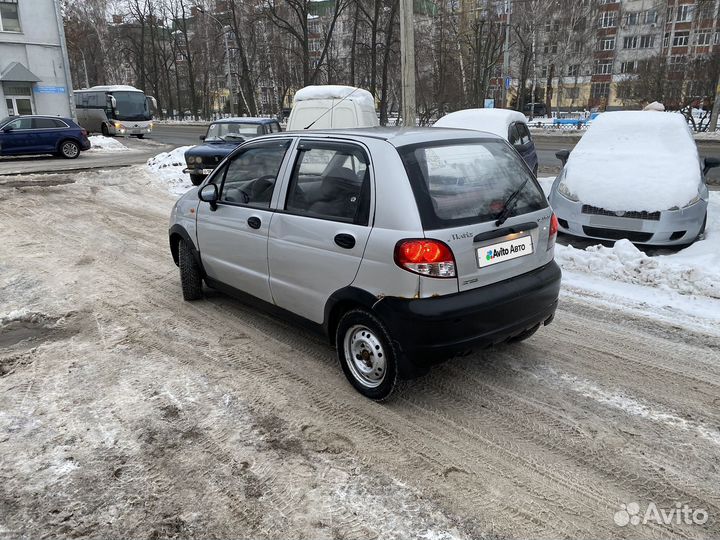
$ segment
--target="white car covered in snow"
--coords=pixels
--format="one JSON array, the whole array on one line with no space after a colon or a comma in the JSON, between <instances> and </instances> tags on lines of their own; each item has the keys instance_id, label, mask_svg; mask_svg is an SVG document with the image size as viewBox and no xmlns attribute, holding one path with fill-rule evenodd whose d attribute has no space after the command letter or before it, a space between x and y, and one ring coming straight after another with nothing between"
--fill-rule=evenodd
<instances>
[{"instance_id":1,"label":"white car covered in snow","mask_svg":"<svg viewBox=\"0 0 720 540\"><path fill-rule=\"evenodd\" d=\"M516 111L504 109L467 109L449 113L438 120L432 127L455 128L477 130L492 133L505 139L518 152L532 172L537 176L538 168L538 159L534 143L529 130L526 117L522 114Z\"/></svg>"},{"instance_id":2,"label":"white car covered in snow","mask_svg":"<svg viewBox=\"0 0 720 540\"><path fill-rule=\"evenodd\" d=\"M564 162L564 168L553 184L549 199L557 215L561 232L577 236L606 240L627 239L636 244L666 245L681 245L693 243L704 231L707 218L708 190L703 177L710 168L720 165L717 159L707 158L701 166L694 140L682 115L673 113L623 111L602 114L596 119L573 151L559 151L556 156Z\"/></svg>"}]
</instances>

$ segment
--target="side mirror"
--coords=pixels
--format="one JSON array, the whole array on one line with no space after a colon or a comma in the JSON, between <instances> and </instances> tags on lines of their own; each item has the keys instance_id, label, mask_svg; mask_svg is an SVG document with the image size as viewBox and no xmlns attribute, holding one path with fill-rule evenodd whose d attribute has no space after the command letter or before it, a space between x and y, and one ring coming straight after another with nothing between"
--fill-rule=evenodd
<instances>
[{"instance_id":1,"label":"side mirror","mask_svg":"<svg viewBox=\"0 0 720 540\"><path fill-rule=\"evenodd\" d=\"M206 184L198 193L198 198L203 202L209 203L212 210L217 209L218 191L217 185L213 184Z\"/></svg>"},{"instance_id":2,"label":"side mirror","mask_svg":"<svg viewBox=\"0 0 720 540\"><path fill-rule=\"evenodd\" d=\"M204 136L206 135L200 135L199 138L200 141L204 141L206 137Z\"/></svg>"},{"instance_id":3,"label":"side mirror","mask_svg":"<svg viewBox=\"0 0 720 540\"><path fill-rule=\"evenodd\" d=\"M7 133L8 133L14 130L13 129L11 126L7 126L2 128L2 132Z\"/></svg>"},{"instance_id":4,"label":"side mirror","mask_svg":"<svg viewBox=\"0 0 720 540\"><path fill-rule=\"evenodd\" d=\"M720 166L720 158L714 157L706 157L704 160L704 165L703 174L705 175L711 170L709 169L715 168Z\"/></svg>"},{"instance_id":5,"label":"side mirror","mask_svg":"<svg viewBox=\"0 0 720 540\"><path fill-rule=\"evenodd\" d=\"M559 151L555 154L557 159L559 159L562 163L564 167L569 159L570 151L565 149Z\"/></svg>"}]
</instances>

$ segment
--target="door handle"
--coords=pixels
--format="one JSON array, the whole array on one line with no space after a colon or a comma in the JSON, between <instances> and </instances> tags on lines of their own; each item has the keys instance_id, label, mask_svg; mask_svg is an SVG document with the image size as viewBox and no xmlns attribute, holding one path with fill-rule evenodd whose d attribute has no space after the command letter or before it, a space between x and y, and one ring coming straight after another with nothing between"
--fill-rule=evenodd
<instances>
[{"instance_id":1,"label":"door handle","mask_svg":"<svg viewBox=\"0 0 720 540\"><path fill-rule=\"evenodd\" d=\"M259 229L261 226L261 219L255 216L254 216L247 218L247 222L248 226L254 229Z\"/></svg>"},{"instance_id":2,"label":"door handle","mask_svg":"<svg viewBox=\"0 0 720 540\"><path fill-rule=\"evenodd\" d=\"M346 233L339 233L334 238L335 243L340 247L346 249L351 249L355 246L356 242L355 238L351 235Z\"/></svg>"}]
</instances>

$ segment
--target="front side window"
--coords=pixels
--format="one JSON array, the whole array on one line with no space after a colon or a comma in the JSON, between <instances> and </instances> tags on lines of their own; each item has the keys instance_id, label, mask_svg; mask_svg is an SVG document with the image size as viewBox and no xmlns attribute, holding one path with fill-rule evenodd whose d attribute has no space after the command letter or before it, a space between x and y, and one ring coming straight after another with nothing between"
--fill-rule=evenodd
<instances>
[{"instance_id":1,"label":"front side window","mask_svg":"<svg viewBox=\"0 0 720 540\"><path fill-rule=\"evenodd\" d=\"M289 145L288 140L270 142L249 148L233 158L225 167L222 185L220 191L220 201L224 202L261 208L269 208L274 188L283 158Z\"/></svg>"},{"instance_id":2,"label":"front side window","mask_svg":"<svg viewBox=\"0 0 720 540\"><path fill-rule=\"evenodd\" d=\"M303 142L300 146L289 188L285 209L290 213L312 217L362 225L368 225L370 204L370 185L369 162L365 152L359 147L351 144L335 143L317 143Z\"/></svg>"},{"instance_id":3,"label":"front side window","mask_svg":"<svg viewBox=\"0 0 720 540\"><path fill-rule=\"evenodd\" d=\"M546 208L547 203L541 189L520 157L509 150L506 143L496 140L482 141L444 142L430 145L413 145L398 149L411 183L424 228L430 230L461 226L467 224L491 221L503 210L503 204L515 191L520 190L510 217Z\"/></svg>"},{"instance_id":4,"label":"front side window","mask_svg":"<svg viewBox=\"0 0 720 540\"><path fill-rule=\"evenodd\" d=\"M11 32L20 32L21 30L18 11L18 0L0 0L0 31Z\"/></svg>"}]
</instances>

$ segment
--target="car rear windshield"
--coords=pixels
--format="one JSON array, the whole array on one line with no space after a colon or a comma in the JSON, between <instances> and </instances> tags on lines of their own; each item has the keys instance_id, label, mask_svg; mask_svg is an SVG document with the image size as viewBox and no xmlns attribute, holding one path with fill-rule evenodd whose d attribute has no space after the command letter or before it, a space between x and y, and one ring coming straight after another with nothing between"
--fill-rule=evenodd
<instances>
[{"instance_id":1,"label":"car rear windshield","mask_svg":"<svg viewBox=\"0 0 720 540\"><path fill-rule=\"evenodd\" d=\"M495 140L453 142L447 141L402 147L398 149L409 177L420 213L424 229L429 230L454 227L494 220L503 209L504 203L516 190L520 189L509 217L547 208L547 202L539 185L520 157L503 141Z\"/></svg>"}]
</instances>

